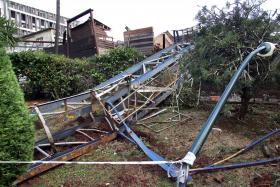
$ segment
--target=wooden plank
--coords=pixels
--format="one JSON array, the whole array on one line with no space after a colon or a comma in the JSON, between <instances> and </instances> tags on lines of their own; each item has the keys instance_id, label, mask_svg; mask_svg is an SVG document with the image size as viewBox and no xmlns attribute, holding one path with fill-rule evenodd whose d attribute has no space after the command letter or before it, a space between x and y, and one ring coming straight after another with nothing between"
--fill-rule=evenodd
<instances>
[{"instance_id":1,"label":"wooden plank","mask_svg":"<svg viewBox=\"0 0 280 187\"><path fill-rule=\"evenodd\" d=\"M91 36L91 30L88 24L84 24L82 25L81 25L77 27L71 29L71 37L72 41L78 41L80 40Z\"/></svg>"},{"instance_id":2,"label":"wooden plank","mask_svg":"<svg viewBox=\"0 0 280 187\"><path fill-rule=\"evenodd\" d=\"M102 48L113 48L114 47L114 43L110 41L100 40L98 40L99 44L99 47Z\"/></svg>"},{"instance_id":3,"label":"wooden plank","mask_svg":"<svg viewBox=\"0 0 280 187\"><path fill-rule=\"evenodd\" d=\"M56 150L53 137L51 132L48 126L47 125L45 120L38 107L36 105L35 110L38 116L40 121L41 121L42 126L43 126L49 142L50 142L51 147L54 152L56 152Z\"/></svg>"},{"instance_id":4,"label":"wooden plank","mask_svg":"<svg viewBox=\"0 0 280 187\"><path fill-rule=\"evenodd\" d=\"M153 38L145 38L147 39L143 39L131 40L129 41L130 45L136 44L147 43L152 43L152 45L154 41Z\"/></svg>"},{"instance_id":5,"label":"wooden plank","mask_svg":"<svg viewBox=\"0 0 280 187\"><path fill-rule=\"evenodd\" d=\"M107 143L113 140L117 137L117 133L113 133L109 135L102 135L104 136L100 138L100 140L95 143L86 145L69 153L62 156L54 160L57 161L68 161L74 159L91 151L98 148L98 146L102 144ZM15 184L19 184L29 179L42 173L58 166L62 164L42 164L30 170L26 173L18 177L18 178L15 182Z\"/></svg>"},{"instance_id":6,"label":"wooden plank","mask_svg":"<svg viewBox=\"0 0 280 187\"><path fill-rule=\"evenodd\" d=\"M125 41L131 39L129 40L134 39L139 39L149 37L153 38L154 37L154 33L140 33L142 34L128 35L124 35L124 39Z\"/></svg>"},{"instance_id":7,"label":"wooden plank","mask_svg":"<svg viewBox=\"0 0 280 187\"><path fill-rule=\"evenodd\" d=\"M143 42L135 43L130 44L130 47L140 48L143 47L153 47L153 42L151 41L147 42Z\"/></svg>"}]
</instances>

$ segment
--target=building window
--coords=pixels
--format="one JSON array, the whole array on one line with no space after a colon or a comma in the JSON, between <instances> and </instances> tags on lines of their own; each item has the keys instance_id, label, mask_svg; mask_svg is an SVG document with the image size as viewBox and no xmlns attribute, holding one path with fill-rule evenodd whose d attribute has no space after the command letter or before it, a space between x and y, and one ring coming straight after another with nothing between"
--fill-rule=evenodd
<instances>
[{"instance_id":1,"label":"building window","mask_svg":"<svg viewBox=\"0 0 280 187\"><path fill-rule=\"evenodd\" d=\"M27 28L27 27L26 23L21 23L21 27L26 28Z\"/></svg>"},{"instance_id":2,"label":"building window","mask_svg":"<svg viewBox=\"0 0 280 187\"><path fill-rule=\"evenodd\" d=\"M45 26L45 21L43 20L41 20L41 26Z\"/></svg>"},{"instance_id":3,"label":"building window","mask_svg":"<svg viewBox=\"0 0 280 187\"><path fill-rule=\"evenodd\" d=\"M24 22L26 21L26 15L25 14L21 14L21 21L25 21Z\"/></svg>"},{"instance_id":4,"label":"building window","mask_svg":"<svg viewBox=\"0 0 280 187\"><path fill-rule=\"evenodd\" d=\"M45 13L40 11L39 13L38 11L38 16L43 17L45 17Z\"/></svg>"},{"instance_id":5,"label":"building window","mask_svg":"<svg viewBox=\"0 0 280 187\"><path fill-rule=\"evenodd\" d=\"M51 21L49 24L50 29L51 28L53 28L53 23Z\"/></svg>"},{"instance_id":6,"label":"building window","mask_svg":"<svg viewBox=\"0 0 280 187\"><path fill-rule=\"evenodd\" d=\"M32 17L32 23L35 24L36 24L36 20L35 17Z\"/></svg>"},{"instance_id":7,"label":"building window","mask_svg":"<svg viewBox=\"0 0 280 187\"><path fill-rule=\"evenodd\" d=\"M15 19L16 18L16 14L15 11L11 11L10 14L11 12L11 18Z\"/></svg>"},{"instance_id":8,"label":"building window","mask_svg":"<svg viewBox=\"0 0 280 187\"><path fill-rule=\"evenodd\" d=\"M49 19L54 20L54 14L50 14L50 15Z\"/></svg>"}]
</instances>

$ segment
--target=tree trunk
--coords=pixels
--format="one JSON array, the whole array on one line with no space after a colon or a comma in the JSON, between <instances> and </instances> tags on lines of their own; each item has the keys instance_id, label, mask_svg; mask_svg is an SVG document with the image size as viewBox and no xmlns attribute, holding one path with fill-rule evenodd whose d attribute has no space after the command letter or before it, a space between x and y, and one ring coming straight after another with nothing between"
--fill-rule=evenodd
<instances>
[{"instance_id":1,"label":"tree trunk","mask_svg":"<svg viewBox=\"0 0 280 187\"><path fill-rule=\"evenodd\" d=\"M248 87L244 87L243 89L242 87L241 101L241 105L239 110L238 117L240 119L244 119L246 114L247 114L248 110L249 102L251 98L250 89Z\"/></svg>"}]
</instances>

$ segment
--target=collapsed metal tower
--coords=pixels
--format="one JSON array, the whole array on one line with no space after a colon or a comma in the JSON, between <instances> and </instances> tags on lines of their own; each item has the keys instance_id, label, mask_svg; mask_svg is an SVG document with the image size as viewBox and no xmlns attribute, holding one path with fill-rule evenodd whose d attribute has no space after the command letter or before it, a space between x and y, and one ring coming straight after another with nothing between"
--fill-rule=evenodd
<instances>
[{"instance_id":1,"label":"collapsed metal tower","mask_svg":"<svg viewBox=\"0 0 280 187\"><path fill-rule=\"evenodd\" d=\"M183 79L179 71L179 64L181 57L193 47L190 43L179 42L157 53L134 65L118 75L83 93L64 98L38 105L30 109L31 114L38 117L36 124L36 142L34 148L34 159L45 161L63 161L70 160L91 151L99 145L113 140L119 135L124 137L142 149L149 158L155 161L162 161L165 159L147 147L139 137L131 130L129 126L155 109L155 107L176 91L176 89ZM19 177L17 183L19 183L60 164L49 164L37 163L30 166L29 171L25 174ZM160 166L171 174L171 176L176 177L177 168L168 164L160 164Z\"/></svg>"},{"instance_id":2,"label":"collapsed metal tower","mask_svg":"<svg viewBox=\"0 0 280 187\"><path fill-rule=\"evenodd\" d=\"M142 118L169 96L174 93L182 81L191 77L190 75L181 75L179 71L179 66L182 56L194 47L189 43L180 42L184 35L176 32L175 39L177 43L157 53L134 65L123 72L99 85L92 89L80 94L39 105L31 109L31 114L38 116L38 123L42 126L37 128L36 132L38 139L35 144L35 159L45 161L65 161L70 160L89 152L101 144L111 141L120 135L139 147L152 161L164 161L158 164L161 167L172 177L177 179L177 186L186 186L186 182L189 177L189 173L194 174L198 172L209 171L220 169L229 169L257 165L266 164L279 161L280 157L267 160L221 166L216 166L216 163L202 168L190 169L194 162L199 151L211 130L218 116L240 75L244 69L257 54L264 57L272 54L275 47L270 43L264 43L251 53L241 64L224 91L224 92L196 138L191 148L183 159L180 160L181 167L178 167L168 162L161 156L146 146L142 140L131 130L130 125ZM60 164L61 163L39 163L32 164L27 173L19 177L17 183L22 182L34 176ZM217 163L218 164L222 163L248 150L274 134L280 133L278 129L253 142L235 154Z\"/></svg>"}]
</instances>

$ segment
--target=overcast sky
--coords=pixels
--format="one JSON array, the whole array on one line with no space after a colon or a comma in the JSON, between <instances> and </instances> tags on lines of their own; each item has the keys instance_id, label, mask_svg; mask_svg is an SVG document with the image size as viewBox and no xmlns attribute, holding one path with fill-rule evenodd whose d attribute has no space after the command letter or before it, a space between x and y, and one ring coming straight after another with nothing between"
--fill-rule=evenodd
<instances>
[{"instance_id":1,"label":"overcast sky","mask_svg":"<svg viewBox=\"0 0 280 187\"><path fill-rule=\"evenodd\" d=\"M180 29L193 26L196 24L194 18L201 6L206 5L210 6L215 5L221 6L225 4L226 0L77 0L61 0L61 15L70 18L83 11L89 8L93 9L95 18L112 28L110 35L114 37L117 40L123 40L123 32L126 25L131 29L135 29L143 27L153 26L156 35L167 30ZM24 4L47 11L55 13L56 9L56 0L12 0ZM263 7L270 10L273 10L280 7L280 0L267 0Z\"/></svg>"}]
</instances>

